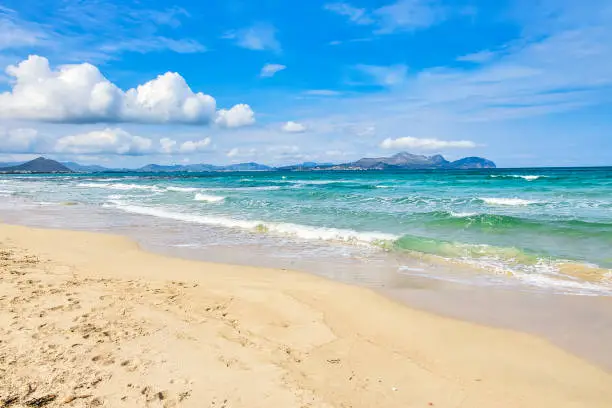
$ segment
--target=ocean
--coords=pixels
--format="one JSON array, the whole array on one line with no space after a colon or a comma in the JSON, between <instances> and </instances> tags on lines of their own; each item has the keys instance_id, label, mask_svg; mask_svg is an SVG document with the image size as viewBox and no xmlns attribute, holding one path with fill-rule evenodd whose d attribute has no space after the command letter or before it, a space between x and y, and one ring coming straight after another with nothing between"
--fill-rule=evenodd
<instances>
[{"instance_id":1,"label":"ocean","mask_svg":"<svg viewBox=\"0 0 612 408\"><path fill-rule=\"evenodd\" d=\"M342 280L377 281L377 276L408 275L480 285L489 285L536 291L582 295L612 295L612 168L494 169L461 171L315 172L126 173L58 175L0 175L0 216L6 221L24 221L41 225L116 230L139 229L159 246L208 254L215 260L251 263L311 270L327 270L326 275L334 278L334 267L342 271Z\"/></svg>"}]
</instances>

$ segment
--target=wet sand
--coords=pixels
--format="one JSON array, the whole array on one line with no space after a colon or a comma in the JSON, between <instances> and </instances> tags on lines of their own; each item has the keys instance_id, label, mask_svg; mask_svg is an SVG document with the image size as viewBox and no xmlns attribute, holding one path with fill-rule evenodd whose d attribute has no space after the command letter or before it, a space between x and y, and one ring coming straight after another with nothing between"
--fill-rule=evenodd
<instances>
[{"instance_id":1,"label":"wet sand","mask_svg":"<svg viewBox=\"0 0 612 408\"><path fill-rule=\"evenodd\" d=\"M450 284L433 284L429 281L420 279L412 279L412 288L407 285L400 289L389 289L382 291L383 294L413 307L448 317L466 320L485 325L506 328L538 335L567 350L607 370L612 373L612 298L608 297L556 295L489 288L468 287Z\"/></svg>"},{"instance_id":2,"label":"wet sand","mask_svg":"<svg viewBox=\"0 0 612 408\"><path fill-rule=\"evenodd\" d=\"M409 308L369 290L305 274L283 270L207 263L171 258L142 251L133 241L118 236L0 225L0 362L0 398L17 406L27 404L51 406L320 407L463 407L609 407L612 403L611 374L535 336L442 317Z\"/></svg>"}]
</instances>

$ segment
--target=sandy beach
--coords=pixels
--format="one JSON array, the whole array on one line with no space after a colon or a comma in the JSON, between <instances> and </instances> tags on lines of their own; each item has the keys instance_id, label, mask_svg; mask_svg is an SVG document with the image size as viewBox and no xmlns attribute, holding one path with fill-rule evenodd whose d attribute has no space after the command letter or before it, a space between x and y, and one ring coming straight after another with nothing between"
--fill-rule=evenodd
<instances>
[{"instance_id":1,"label":"sandy beach","mask_svg":"<svg viewBox=\"0 0 612 408\"><path fill-rule=\"evenodd\" d=\"M127 238L101 234L0 225L0 406L258 407L612 407L612 375L535 336L441 317L409 308L368 290L293 271L197 262L147 253Z\"/></svg>"}]
</instances>

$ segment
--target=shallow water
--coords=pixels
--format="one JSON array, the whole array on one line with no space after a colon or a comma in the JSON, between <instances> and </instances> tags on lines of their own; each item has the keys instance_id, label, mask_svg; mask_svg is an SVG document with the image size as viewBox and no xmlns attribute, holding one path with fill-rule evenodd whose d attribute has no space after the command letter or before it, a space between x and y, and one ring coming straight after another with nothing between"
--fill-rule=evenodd
<instances>
[{"instance_id":1,"label":"shallow water","mask_svg":"<svg viewBox=\"0 0 612 408\"><path fill-rule=\"evenodd\" d=\"M40 226L55 223L60 227L92 229L130 229L150 244L213 260L295 268L321 273L332 269L346 281L364 281L381 286L390 285L386 278L399 274L484 286L497 286L525 290L588 295L612 295L612 168L594 169L548 169L386 172L291 172L172 174L148 174L134 173L56 176L0 176L0 199L5 212L18 208L10 217L37 219Z\"/></svg>"}]
</instances>

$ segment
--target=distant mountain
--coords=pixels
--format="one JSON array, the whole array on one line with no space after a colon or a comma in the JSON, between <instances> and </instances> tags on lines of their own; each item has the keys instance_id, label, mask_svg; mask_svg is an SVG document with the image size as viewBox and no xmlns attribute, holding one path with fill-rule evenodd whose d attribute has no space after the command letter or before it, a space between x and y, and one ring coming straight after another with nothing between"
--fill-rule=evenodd
<instances>
[{"instance_id":1,"label":"distant mountain","mask_svg":"<svg viewBox=\"0 0 612 408\"><path fill-rule=\"evenodd\" d=\"M69 168L58 162L53 160L47 159L43 157L38 158L33 160L19 165L9 167L1 168L0 172L5 173L69 173L73 172Z\"/></svg>"},{"instance_id":2,"label":"distant mountain","mask_svg":"<svg viewBox=\"0 0 612 408\"><path fill-rule=\"evenodd\" d=\"M224 166L220 169L223 171L264 171L275 170L275 168L269 166L251 162L248 163L242 163Z\"/></svg>"},{"instance_id":3,"label":"distant mountain","mask_svg":"<svg viewBox=\"0 0 612 408\"><path fill-rule=\"evenodd\" d=\"M83 165L73 162L61 162L61 164L65 166L71 170L75 172L82 173L91 173L102 172L112 170L103 166L93 165Z\"/></svg>"},{"instance_id":4,"label":"distant mountain","mask_svg":"<svg viewBox=\"0 0 612 408\"><path fill-rule=\"evenodd\" d=\"M336 170L398 170L421 169L471 169L496 168L495 162L479 157L466 157L452 162L447 160L441 155L427 156L401 152L389 157L363 158L354 162L339 164L307 162L287 166L273 167L253 162L235 164L220 166L208 164L170 165L151 164L135 169L114 169L93 165L82 165L72 162L61 163L41 157L32 161L23 164L9 163L0 163L0 172L62 173L73 172L83 173L106 172L149 172L153 173L164 172L211 172L234 171L307 171Z\"/></svg>"},{"instance_id":5,"label":"distant mountain","mask_svg":"<svg viewBox=\"0 0 612 408\"><path fill-rule=\"evenodd\" d=\"M164 165L151 164L144 166L133 171L144 172L176 172L191 171L187 168L190 166L178 165Z\"/></svg>"},{"instance_id":6,"label":"distant mountain","mask_svg":"<svg viewBox=\"0 0 612 408\"><path fill-rule=\"evenodd\" d=\"M363 158L354 162L327 166L317 166L312 170L391 170L414 169L465 169L488 168L496 168L495 163L486 159L477 157L468 157L452 162L450 162L440 155L427 156L421 155L417 155L405 152L401 152L389 157Z\"/></svg>"},{"instance_id":7,"label":"distant mountain","mask_svg":"<svg viewBox=\"0 0 612 408\"><path fill-rule=\"evenodd\" d=\"M468 169L489 168L496 168L495 163L489 160L483 158L477 157L466 157L450 163L449 167L456 169Z\"/></svg>"},{"instance_id":8,"label":"distant mountain","mask_svg":"<svg viewBox=\"0 0 612 408\"><path fill-rule=\"evenodd\" d=\"M449 162L439 155L429 157L420 155L416 155L405 152L401 152L390 157L368 158L363 158L353 163L348 163L350 165L367 169L383 169L389 167L414 168L420 168L444 166Z\"/></svg>"},{"instance_id":9,"label":"distant mountain","mask_svg":"<svg viewBox=\"0 0 612 408\"><path fill-rule=\"evenodd\" d=\"M307 170L312 169L318 167L332 166L335 164L331 163L326 163L306 162L302 162L304 163L293 165L283 166L275 168L278 170L286 171L303 170Z\"/></svg>"},{"instance_id":10,"label":"distant mountain","mask_svg":"<svg viewBox=\"0 0 612 408\"><path fill-rule=\"evenodd\" d=\"M176 165L164 165L150 164L134 170L140 172L202 172L225 171L258 171L275 170L272 167L252 162L248 163L242 163L223 166L218 166L207 164Z\"/></svg>"}]
</instances>

